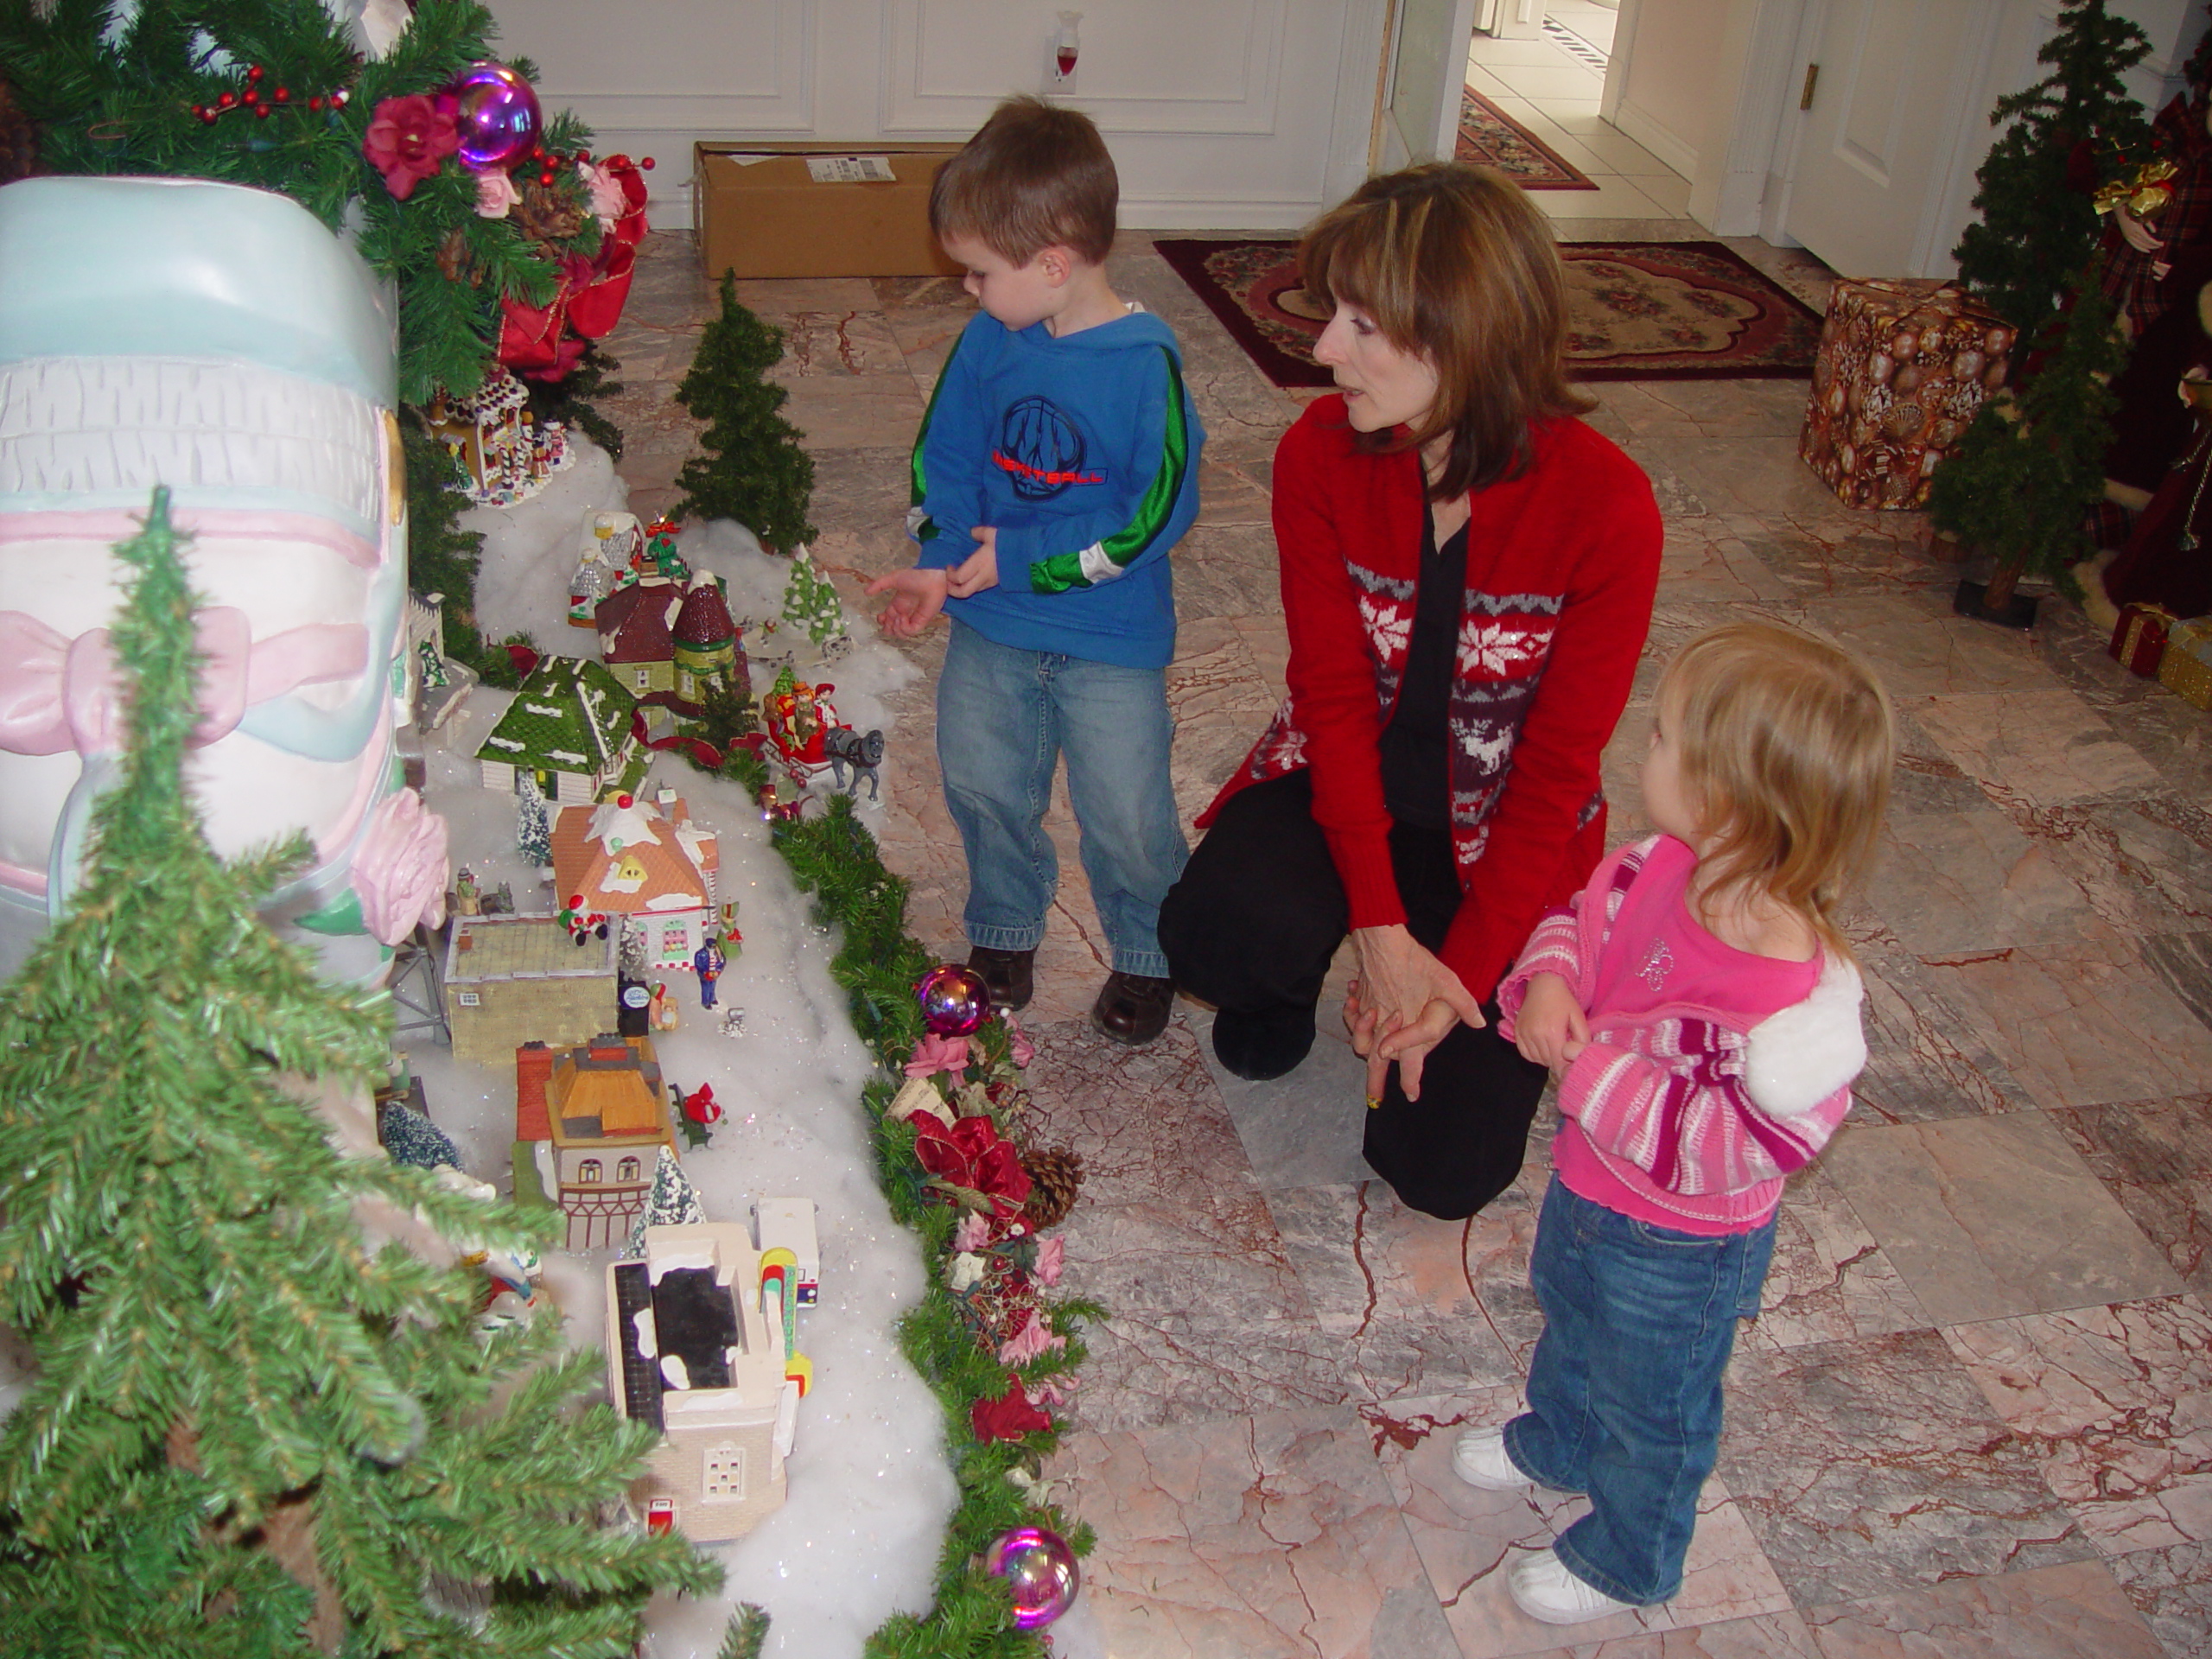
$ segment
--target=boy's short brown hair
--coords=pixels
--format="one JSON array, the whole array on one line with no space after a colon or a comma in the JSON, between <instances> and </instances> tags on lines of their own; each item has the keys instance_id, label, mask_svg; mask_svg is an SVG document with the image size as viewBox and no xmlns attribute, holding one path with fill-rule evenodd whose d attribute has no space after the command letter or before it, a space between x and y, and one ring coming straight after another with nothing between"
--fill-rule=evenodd
<instances>
[{"instance_id":1,"label":"boy's short brown hair","mask_svg":"<svg viewBox=\"0 0 2212 1659\"><path fill-rule=\"evenodd\" d=\"M941 243L948 235L973 238L1015 266L1026 265L1047 246L1065 245L1092 264L1103 264L1113 245L1118 203L1118 181L1113 161L1094 123L1086 116L1030 96L1008 99L959 152L941 168L933 183L929 207L931 229Z\"/></svg>"}]
</instances>

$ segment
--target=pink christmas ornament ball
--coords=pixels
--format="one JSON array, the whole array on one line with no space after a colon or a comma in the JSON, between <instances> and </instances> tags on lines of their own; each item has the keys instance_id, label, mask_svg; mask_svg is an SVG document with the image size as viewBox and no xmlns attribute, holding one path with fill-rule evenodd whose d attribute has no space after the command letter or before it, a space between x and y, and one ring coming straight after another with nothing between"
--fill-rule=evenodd
<instances>
[{"instance_id":1,"label":"pink christmas ornament ball","mask_svg":"<svg viewBox=\"0 0 2212 1659\"><path fill-rule=\"evenodd\" d=\"M982 1561L987 1573L1007 1582L1011 1594L1016 1629L1027 1630L1050 1624L1067 1611L1081 1586L1078 1562L1066 1541L1055 1532L1038 1527L1022 1527L1004 1531L987 1549Z\"/></svg>"},{"instance_id":2,"label":"pink christmas ornament ball","mask_svg":"<svg viewBox=\"0 0 2212 1659\"><path fill-rule=\"evenodd\" d=\"M531 155L542 130L542 115L535 90L524 78L506 65L481 60L468 67L454 81L451 90L455 99L460 158L467 168L476 172L505 171Z\"/></svg>"},{"instance_id":3,"label":"pink christmas ornament ball","mask_svg":"<svg viewBox=\"0 0 2212 1659\"><path fill-rule=\"evenodd\" d=\"M925 1027L932 1033L945 1038L968 1037L976 1032L991 1015L991 1002L988 986L981 976L963 964L946 963L929 970L917 983L916 993Z\"/></svg>"}]
</instances>

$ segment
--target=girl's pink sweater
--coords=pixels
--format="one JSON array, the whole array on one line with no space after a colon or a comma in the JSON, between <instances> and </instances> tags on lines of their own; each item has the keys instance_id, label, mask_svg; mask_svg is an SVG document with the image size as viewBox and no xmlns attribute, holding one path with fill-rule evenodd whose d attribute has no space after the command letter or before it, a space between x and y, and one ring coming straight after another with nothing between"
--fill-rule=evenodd
<instances>
[{"instance_id":1,"label":"girl's pink sweater","mask_svg":"<svg viewBox=\"0 0 2212 1659\"><path fill-rule=\"evenodd\" d=\"M1572 1192L1623 1213L1677 1230L1709 1234L1744 1231L1764 1224L1778 1205L1785 1176L1816 1157L1850 1108L1849 1084L1866 1063L1859 974L1836 957L1796 964L1730 950L1695 921L1683 899L1696 858L1685 843L1661 836L1615 852L1569 906L1544 918L1500 989L1501 1033L1510 1039L1530 977L1547 971L1566 978L1588 1016L1592 1039L1560 1078L1561 1128L1554 1147L1555 1171ZM1706 964L1704 1001L1670 995L1668 979L1676 959ZM1639 880L1658 885L1637 893L1636 927L1616 926ZM1715 999L1714 977L1726 978L1725 1007ZM1598 1007L1601 985L1614 992Z\"/></svg>"}]
</instances>

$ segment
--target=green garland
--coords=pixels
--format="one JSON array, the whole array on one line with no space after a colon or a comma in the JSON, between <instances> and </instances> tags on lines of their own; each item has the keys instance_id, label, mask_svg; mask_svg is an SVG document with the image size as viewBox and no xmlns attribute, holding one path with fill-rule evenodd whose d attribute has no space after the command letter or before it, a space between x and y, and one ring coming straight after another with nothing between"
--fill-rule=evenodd
<instances>
[{"instance_id":1,"label":"green garland","mask_svg":"<svg viewBox=\"0 0 2212 1659\"><path fill-rule=\"evenodd\" d=\"M978 1440L969 1414L977 1402L1007 1393L1008 1369L977 1341L967 1307L941 1269L950 1255L960 1208L944 1202L915 1160L913 1127L886 1116L903 1067L925 1029L912 986L936 963L904 927L907 885L884 868L873 836L856 819L849 797L832 796L823 818L777 823L772 836L800 887L815 894L817 918L842 930L830 973L846 994L855 1028L885 1070L863 1088L881 1184L894 1217L919 1233L933 1270L923 1301L900 1321L901 1348L940 1399L960 1501L948 1529L938 1567L936 1605L927 1616L896 1615L874 1633L865 1650L871 1659L1040 1659L1048 1651L1039 1633L1014 1630L1007 1588L976 1564L992 1540L1011 1528L1038 1525L1060 1532L1080 1557L1096 1543L1091 1529L1030 1494L1042 1459L1058 1445L1058 1426L1010 1441ZM1079 1325L1104 1318L1100 1306L1083 1299L1039 1299L1042 1315L1067 1346L1014 1368L1025 1383L1072 1373L1086 1357ZM969 1070L970 1084L1015 1077L1007 1026L994 1019L970 1041L982 1056Z\"/></svg>"}]
</instances>

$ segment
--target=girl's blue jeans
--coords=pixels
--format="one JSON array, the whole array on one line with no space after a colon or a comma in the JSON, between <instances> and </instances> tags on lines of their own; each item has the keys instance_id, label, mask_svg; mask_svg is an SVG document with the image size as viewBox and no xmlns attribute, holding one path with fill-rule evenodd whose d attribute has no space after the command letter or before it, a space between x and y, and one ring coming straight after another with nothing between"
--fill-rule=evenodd
<instances>
[{"instance_id":1,"label":"girl's blue jeans","mask_svg":"<svg viewBox=\"0 0 2212 1659\"><path fill-rule=\"evenodd\" d=\"M1529 1409L1504 1429L1506 1451L1521 1471L1548 1487L1589 1495L1593 1508L1555 1540L1557 1554L1576 1576L1613 1599L1639 1605L1662 1602L1679 1592L1701 1488L1717 1458L1722 1421L1722 1383L1738 1319L1755 1315L1774 1243L1774 1220L1751 1232L1710 1237L1667 1230L1618 1213L1573 1193L1554 1177L1544 1200L1531 1259L1531 1284L1547 1321L1526 1382Z\"/></svg>"},{"instance_id":2,"label":"girl's blue jeans","mask_svg":"<svg viewBox=\"0 0 2212 1659\"><path fill-rule=\"evenodd\" d=\"M963 921L971 944L998 950L1035 950L1058 880L1058 856L1042 825L1058 760L1065 753L1082 861L1116 972L1164 979L1169 972L1156 935L1159 906L1189 856L1168 775L1173 726L1165 695L1165 672L1001 645L956 620L938 685L938 749L949 810L963 838L970 880Z\"/></svg>"}]
</instances>

